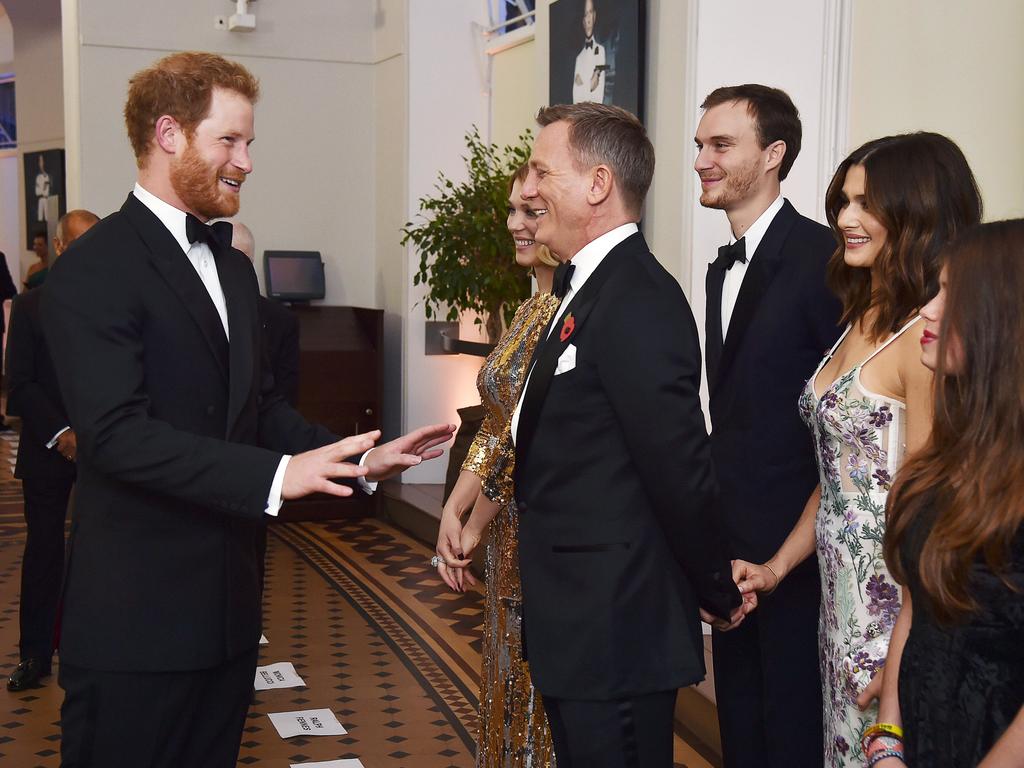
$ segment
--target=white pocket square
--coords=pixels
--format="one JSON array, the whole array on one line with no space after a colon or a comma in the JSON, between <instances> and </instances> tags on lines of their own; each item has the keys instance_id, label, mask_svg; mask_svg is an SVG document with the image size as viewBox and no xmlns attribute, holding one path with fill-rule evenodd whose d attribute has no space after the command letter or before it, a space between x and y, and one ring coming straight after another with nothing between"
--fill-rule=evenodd
<instances>
[{"instance_id":1,"label":"white pocket square","mask_svg":"<svg viewBox=\"0 0 1024 768\"><path fill-rule=\"evenodd\" d=\"M576 364L576 348L574 344L569 344L560 356L557 362L554 374L556 376L575 369Z\"/></svg>"}]
</instances>

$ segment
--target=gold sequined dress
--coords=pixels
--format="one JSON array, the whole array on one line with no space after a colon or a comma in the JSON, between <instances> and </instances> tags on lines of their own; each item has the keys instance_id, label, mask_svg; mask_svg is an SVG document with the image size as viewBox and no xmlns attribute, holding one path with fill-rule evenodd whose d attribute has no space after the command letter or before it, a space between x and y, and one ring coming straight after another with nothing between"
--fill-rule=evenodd
<instances>
[{"instance_id":1,"label":"gold sequined dress","mask_svg":"<svg viewBox=\"0 0 1024 768\"><path fill-rule=\"evenodd\" d=\"M480 476L483 493L502 507L491 524L485 563L485 602L478 740L476 768L542 768L555 765L550 732L540 698L531 685L528 668L521 658L521 595L517 539L518 517L512 491L514 452L509 425L524 384L531 357L540 335L559 306L558 298L543 292L527 300L517 311L512 323L485 362L476 381L487 414L462 467Z\"/></svg>"}]
</instances>

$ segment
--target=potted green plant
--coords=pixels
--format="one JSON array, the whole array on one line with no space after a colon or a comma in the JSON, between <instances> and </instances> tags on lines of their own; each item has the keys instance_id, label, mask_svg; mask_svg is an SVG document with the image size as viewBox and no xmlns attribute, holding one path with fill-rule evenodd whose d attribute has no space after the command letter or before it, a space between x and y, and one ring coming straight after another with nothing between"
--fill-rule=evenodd
<instances>
[{"instance_id":1,"label":"potted green plant","mask_svg":"<svg viewBox=\"0 0 1024 768\"><path fill-rule=\"evenodd\" d=\"M476 324L484 323L489 344L494 344L520 304L530 295L529 275L516 265L513 241L506 230L507 183L510 176L529 159L532 138L529 131L520 136L517 144L503 147L484 142L475 126L465 135L467 153L464 157L468 178L463 182L456 182L439 172L435 193L419 199L420 223L408 222L403 228L402 245L413 242L420 254L419 268L414 277L414 285L426 284L427 288L424 304L427 319L444 316L448 322L457 321L462 312L476 312Z\"/></svg>"}]
</instances>

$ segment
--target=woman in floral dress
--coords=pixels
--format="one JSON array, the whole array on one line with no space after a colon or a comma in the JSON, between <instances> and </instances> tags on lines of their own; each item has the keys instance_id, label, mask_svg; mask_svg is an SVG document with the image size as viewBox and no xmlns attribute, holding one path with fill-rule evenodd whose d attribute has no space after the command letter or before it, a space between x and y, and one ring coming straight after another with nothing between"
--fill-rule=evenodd
<instances>
[{"instance_id":1,"label":"woman in floral dress","mask_svg":"<svg viewBox=\"0 0 1024 768\"><path fill-rule=\"evenodd\" d=\"M535 273L540 291L521 305L508 329L482 367L476 384L488 412L463 464L462 471L442 514L437 551L443 561L437 566L442 577L453 589L463 590L465 580L473 581L467 569L470 555L489 523L491 527L485 561L485 600L478 740L476 762L478 768L544 768L555 765L551 737L540 696L535 693L522 654L520 627L522 598L518 567L517 527L518 519L511 488L515 454L508 425L521 392L535 345L560 303L550 292L556 261L546 248L533 241L542 204L539 200L523 201L520 192L528 168L522 167L511 182L509 193L508 228L515 241L517 263ZM472 509L472 514L463 529L461 518Z\"/></svg>"},{"instance_id":2,"label":"woman in floral dress","mask_svg":"<svg viewBox=\"0 0 1024 768\"><path fill-rule=\"evenodd\" d=\"M812 374L798 400L801 414L811 431L817 454L820 481L795 528L774 557L761 566L737 561L735 576L741 579L741 591L772 591L784 576L813 552L817 554L822 584L819 643L824 696L825 765L835 768L864 765L860 743L863 730L877 720L877 705L870 703L880 694L888 643L900 609L900 591L884 563L885 500L905 453L923 446L930 432L932 373L921 364L919 310L937 290L939 251L945 242L981 218L981 199L967 161L955 143L937 134L917 133L875 139L856 150L839 166L826 195L826 212L839 246L829 265L829 284L843 302L846 331Z\"/></svg>"}]
</instances>

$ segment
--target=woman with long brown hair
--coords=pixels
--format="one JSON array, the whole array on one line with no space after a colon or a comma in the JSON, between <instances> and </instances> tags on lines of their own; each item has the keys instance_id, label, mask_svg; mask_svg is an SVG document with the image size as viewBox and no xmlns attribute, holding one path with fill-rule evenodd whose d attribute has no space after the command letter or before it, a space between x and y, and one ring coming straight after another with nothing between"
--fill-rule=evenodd
<instances>
[{"instance_id":1,"label":"woman with long brown hair","mask_svg":"<svg viewBox=\"0 0 1024 768\"><path fill-rule=\"evenodd\" d=\"M905 453L924 445L930 432L932 373L921 364L917 333L907 332L920 322L918 311L937 290L940 248L961 230L980 221L981 201L973 175L961 151L950 139L930 132L884 137L864 144L839 165L826 196L826 212L839 246L829 265L828 282L843 302L846 330L812 374L799 400L799 409L814 438L821 482L808 501L799 522L774 556L762 566L737 561L733 571L742 591L771 591L797 565L816 551L821 575L822 596L819 626L820 662L823 686L824 764L832 768L863 765L861 737L875 713L862 711L881 690L881 678L873 679L885 663L889 639L899 611L900 593L885 564L882 548L886 497Z\"/></svg>"},{"instance_id":2,"label":"woman with long brown hair","mask_svg":"<svg viewBox=\"0 0 1024 768\"><path fill-rule=\"evenodd\" d=\"M932 435L929 444L905 464L889 498L885 558L894 577L908 589L892 641L880 713L883 724L873 727L869 752L904 751L907 766L1024 766L1024 361L1024 219L982 225L966 233L947 249L938 295L923 308L922 362L936 374ZM878 761L880 768L901 764L895 757Z\"/></svg>"}]
</instances>

